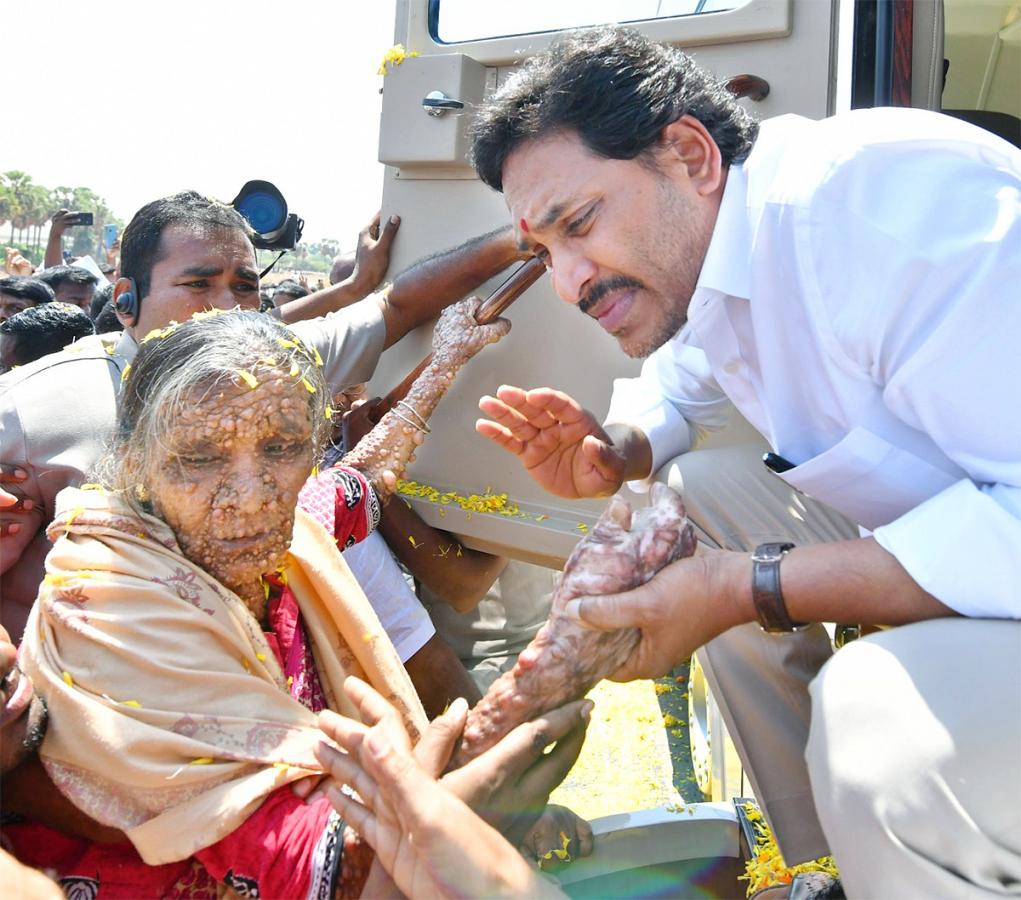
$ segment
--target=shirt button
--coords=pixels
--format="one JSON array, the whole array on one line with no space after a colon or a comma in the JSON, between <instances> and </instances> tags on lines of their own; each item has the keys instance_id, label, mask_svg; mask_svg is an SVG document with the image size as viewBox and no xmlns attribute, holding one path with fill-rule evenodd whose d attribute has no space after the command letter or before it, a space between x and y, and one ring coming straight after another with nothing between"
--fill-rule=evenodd
<instances>
[{"instance_id":1,"label":"shirt button","mask_svg":"<svg viewBox=\"0 0 1021 900\"><path fill-rule=\"evenodd\" d=\"M741 363L736 360L732 360L724 365L723 369L726 374L731 375L736 375L741 369Z\"/></svg>"}]
</instances>

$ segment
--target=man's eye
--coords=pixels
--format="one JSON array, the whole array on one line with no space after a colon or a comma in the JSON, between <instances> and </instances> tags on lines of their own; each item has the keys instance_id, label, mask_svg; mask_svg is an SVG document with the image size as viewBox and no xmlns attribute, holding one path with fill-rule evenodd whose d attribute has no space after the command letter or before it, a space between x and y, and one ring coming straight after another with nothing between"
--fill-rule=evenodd
<instances>
[{"instance_id":1,"label":"man's eye","mask_svg":"<svg viewBox=\"0 0 1021 900\"><path fill-rule=\"evenodd\" d=\"M590 218L593 211L593 209L589 209L585 213L569 223L567 227L568 234L575 235L581 231Z\"/></svg>"},{"instance_id":2,"label":"man's eye","mask_svg":"<svg viewBox=\"0 0 1021 900\"><path fill-rule=\"evenodd\" d=\"M197 280L191 281L184 283L186 287L202 289L206 288L209 284L207 280L203 279L199 279Z\"/></svg>"},{"instance_id":3,"label":"man's eye","mask_svg":"<svg viewBox=\"0 0 1021 900\"><path fill-rule=\"evenodd\" d=\"M240 293L255 293L258 289L256 286L250 283L242 283L235 286L234 291Z\"/></svg>"}]
</instances>

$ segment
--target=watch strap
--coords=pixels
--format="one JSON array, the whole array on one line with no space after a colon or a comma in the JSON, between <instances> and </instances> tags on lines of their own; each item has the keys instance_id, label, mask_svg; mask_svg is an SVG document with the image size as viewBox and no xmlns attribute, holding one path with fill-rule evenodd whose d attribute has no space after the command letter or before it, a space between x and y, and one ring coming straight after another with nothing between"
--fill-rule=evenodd
<instances>
[{"instance_id":1,"label":"watch strap","mask_svg":"<svg viewBox=\"0 0 1021 900\"><path fill-rule=\"evenodd\" d=\"M759 545L752 556L753 567L752 576L752 597L759 623L763 630L769 633L789 633L803 627L803 623L792 623L782 595L780 576L780 563L786 552L794 548L794 543L773 542Z\"/></svg>"}]
</instances>

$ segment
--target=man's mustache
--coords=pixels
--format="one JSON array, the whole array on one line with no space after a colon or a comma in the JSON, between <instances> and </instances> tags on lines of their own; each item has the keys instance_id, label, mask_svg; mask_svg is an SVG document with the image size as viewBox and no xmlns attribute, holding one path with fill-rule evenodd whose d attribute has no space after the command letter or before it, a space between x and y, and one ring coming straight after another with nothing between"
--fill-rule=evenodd
<instances>
[{"instance_id":1,"label":"man's mustache","mask_svg":"<svg viewBox=\"0 0 1021 900\"><path fill-rule=\"evenodd\" d=\"M633 288L640 289L644 287L643 283L636 279L621 275L615 275L602 280L593 285L584 297L580 299L577 305L582 312L587 314L598 302L610 292L622 289Z\"/></svg>"}]
</instances>

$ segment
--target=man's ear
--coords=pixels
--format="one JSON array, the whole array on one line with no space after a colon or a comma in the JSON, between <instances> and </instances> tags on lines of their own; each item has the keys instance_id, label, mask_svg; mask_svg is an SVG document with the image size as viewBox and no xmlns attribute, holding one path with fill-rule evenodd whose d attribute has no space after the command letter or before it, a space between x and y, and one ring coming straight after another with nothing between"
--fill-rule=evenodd
<instances>
[{"instance_id":1,"label":"man's ear","mask_svg":"<svg viewBox=\"0 0 1021 900\"><path fill-rule=\"evenodd\" d=\"M705 196L712 194L721 187L724 179L722 159L719 147L702 122L690 115L685 114L662 128L656 147L657 158L662 166L682 170L696 192Z\"/></svg>"},{"instance_id":2,"label":"man's ear","mask_svg":"<svg viewBox=\"0 0 1021 900\"><path fill-rule=\"evenodd\" d=\"M125 277L117 278L114 288L113 301L115 313L118 319L126 329L137 325L139 302L137 295L137 289L133 280Z\"/></svg>"}]
</instances>

